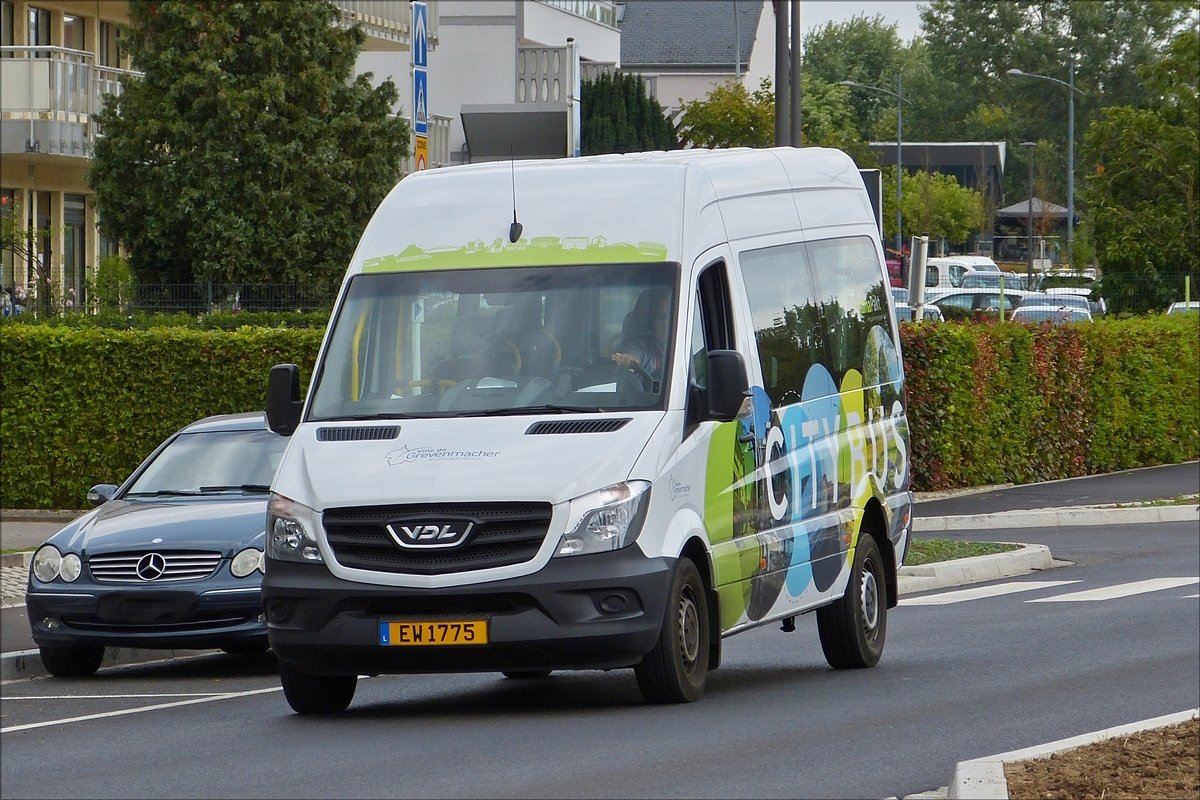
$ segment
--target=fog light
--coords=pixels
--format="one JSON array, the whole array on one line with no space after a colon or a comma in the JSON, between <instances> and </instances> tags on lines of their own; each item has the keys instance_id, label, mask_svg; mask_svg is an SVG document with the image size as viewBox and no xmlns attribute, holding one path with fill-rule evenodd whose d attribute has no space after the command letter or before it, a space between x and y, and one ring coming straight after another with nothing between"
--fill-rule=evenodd
<instances>
[{"instance_id":1,"label":"fog light","mask_svg":"<svg viewBox=\"0 0 1200 800\"><path fill-rule=\"evenodd\" d=\"M58 628L60 624L59 621L50 617L47 617L43 619L42 623L44 627L50 630L54 630Z\"/></svg>"},{"instance_id":2,"label":"fog light","mask_svg":"<svg viewBox=\"0 0 1200 800\"><path fill-rule=\"evenodd\" d=\"M266 620L266 616L265 613L263 614L259 614L257 618L257 622L260 624L265 624Z\"/></svg>"},{"instance_id":3,"label":"fog light","mask_svg":"<svg viewBox=\"0 0 1200 800\"><path fill-rule=\"evenodd\" d=\"M606 613L614 614L619 613L625 610L628 604L628 600L625 596L613 593L607 596L600 602L600 609Z\"/></svg>"},{"instance_id":4,"label":"fog light","mask_svg":"<svg viewBox=\"0 0 1200 800\"><path fill-rule=\"evenodd\" d=\"M272 622L277 623L283 623L290 619L291 613L291 609L287 606L281 603L274 603L269 610L269 617Z\"/></svg>"}]
</instances>

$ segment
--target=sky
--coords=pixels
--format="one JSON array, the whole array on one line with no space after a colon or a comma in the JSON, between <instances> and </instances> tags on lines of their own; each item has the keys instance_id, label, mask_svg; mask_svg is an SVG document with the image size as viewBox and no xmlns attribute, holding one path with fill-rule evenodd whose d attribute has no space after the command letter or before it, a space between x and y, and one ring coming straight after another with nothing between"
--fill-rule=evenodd
<instances>
[{"instance_id":1,"label":"sky","mask_svg":"<svg viewBox=\"0 0 1200 800\"><path fill-rule=\"evenodd\" d=\"M856 16L866 16L869 20L878 14L889 24L896 22L898 35L902 41L908 43L920 30L919 7L927 3L910 2L897 0L893 2L854 2L848 0L816 2L811 0L801 0L801 24L806 34L828 22L840 22L847 21Z\"/></svg>"}]
</instances>

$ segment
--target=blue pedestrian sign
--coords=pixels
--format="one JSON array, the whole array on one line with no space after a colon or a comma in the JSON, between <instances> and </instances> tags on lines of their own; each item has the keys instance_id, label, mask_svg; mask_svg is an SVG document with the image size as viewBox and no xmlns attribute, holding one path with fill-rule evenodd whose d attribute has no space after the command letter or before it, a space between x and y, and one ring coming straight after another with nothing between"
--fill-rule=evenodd
<instances>
[{"instance_id":1,"label":"blue pedestrian sign","mask_svg":"<svg viewBox=\"0 0 1200 800\"><path fill-rule=\"evenodd\" d=\"M412 7L413 16L412 35L412 60L414 66L424 68L428 66L428 12L426 2L413 2Z\"/></svg>"},{"instance_id":2,"label":"blue pedestrian sign","mask_svg":"<svg viewBox=\"0 0 1200 800\"><path fill-rule=\"evenodd\" d=\"M418 136L426 136L428 132L428 86L426 69L414 66L413 102L414 114L414 133Z\"/></svg>"}]
</instances>

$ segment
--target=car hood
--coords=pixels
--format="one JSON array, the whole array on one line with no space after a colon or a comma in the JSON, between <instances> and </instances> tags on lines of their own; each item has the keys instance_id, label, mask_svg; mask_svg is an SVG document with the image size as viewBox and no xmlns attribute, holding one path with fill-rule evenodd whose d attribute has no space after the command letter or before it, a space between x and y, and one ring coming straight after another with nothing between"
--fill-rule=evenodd
<instances>
[{"instance_id":1,"label":"car hood","mask_svg":"<svg viewBox=\"0 0 1200 800\"><path fill-rule=\"evenodd\" d=\"M170 498L111 500L95 510L88 517L56 534L50 541L62 550L70 550L88 556L133 550L176 549L219 551L228 556L247 545L262 547L265 539L266 495L249 496L218 496L202 498Z\"/></svg>"},{"instance_id":2,"label":"car hood","mask_svg":"<svg viewBox=\"0 0 1200 800\"><path fill-rule=\"evenodd\" d=\"M275 478L274 491L320 510L332 507L454 501L536 501L558 503L627 479L637 458L665 413L657 411L608 414L402 420L398 437L390 440L318 441L316 431L320 428L358 427L339 423L304 424L297 430ZM535 423L576 423L600 420L620 428L607 432L530 434Z\"/></svg>"}]
</instances>

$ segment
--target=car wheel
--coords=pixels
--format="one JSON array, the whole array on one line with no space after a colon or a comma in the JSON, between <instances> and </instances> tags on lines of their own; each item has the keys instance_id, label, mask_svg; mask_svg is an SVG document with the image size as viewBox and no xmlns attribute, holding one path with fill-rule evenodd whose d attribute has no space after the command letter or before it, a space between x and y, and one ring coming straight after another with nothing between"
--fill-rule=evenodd
<instances>
[{"instance_id":1,"label":"car wheel","mask_svg":"<svg viewBox=\"0 0 1200 800\"><path fill-rule=\"evenodd\" d=\"M836 669L872 667L879 662L884 647L887 617L887 577L875 538L862 531L859 535L849 584L843 597L817 611L818 630L825 657L830 666Z\"/></svg>"},{"instance_id":2,"label":"car wheel","mask_svg":"<svg viewBox=\"0 0 1200 800\"><path fill-rule=\"evenodd\" d=\"M95 673L103 660L105 648L101 646L84 646L80 647L62 646L44 646L39 648L43 667L52 675L59 677L86 677Z\"/></svg>"},{"instance_id":3,"label":"car wheel","mask_svg":"<svg viewBox=\"0 0 1200 800\"><path fill-rule=\"evenodd\" d=\"M232 655L242 655L266 653L269 649L269 640L264 637L260 640L247 640L228 644L220 648L224 653Z\"/></svg>"},{"instance_id":4,"label":"car wheel","mask_svg":"<svg viewBox=\"0 0 1200 800\"><path fill-rule=\"evenodd\" d=\"M552 674L551 670L511 670L501 672L505 678L516 680L521 680L540 679L548 677Z\"/></svg>"},{"instance_id":5,"label":"car wheel","mask_svg":"<svg viewBox=\"0 0 1200 800\"><path fill-rule=\"evenodd\" d=\"M674 572L665 616L656 645L634 669L640 690L648 702L661 704L691 702L699 699L704 691L708 669L710 643L709 612L704 584L696 565L689 559L681 556Z\"/></svg>"},{"instance_id":6,"label":"car wheel","mask_svg":"<svg viewBox=\"0 0 1200 800\"><path fill-rule=\"evenodd\" d=\"M286 662L280 661L280 676L285 698L294 711L300 714L324 714L344 711L349 705L355 693L357 682L357 675L345 676L325 676L309 674Z\"/></svg>"}]
</instances>

